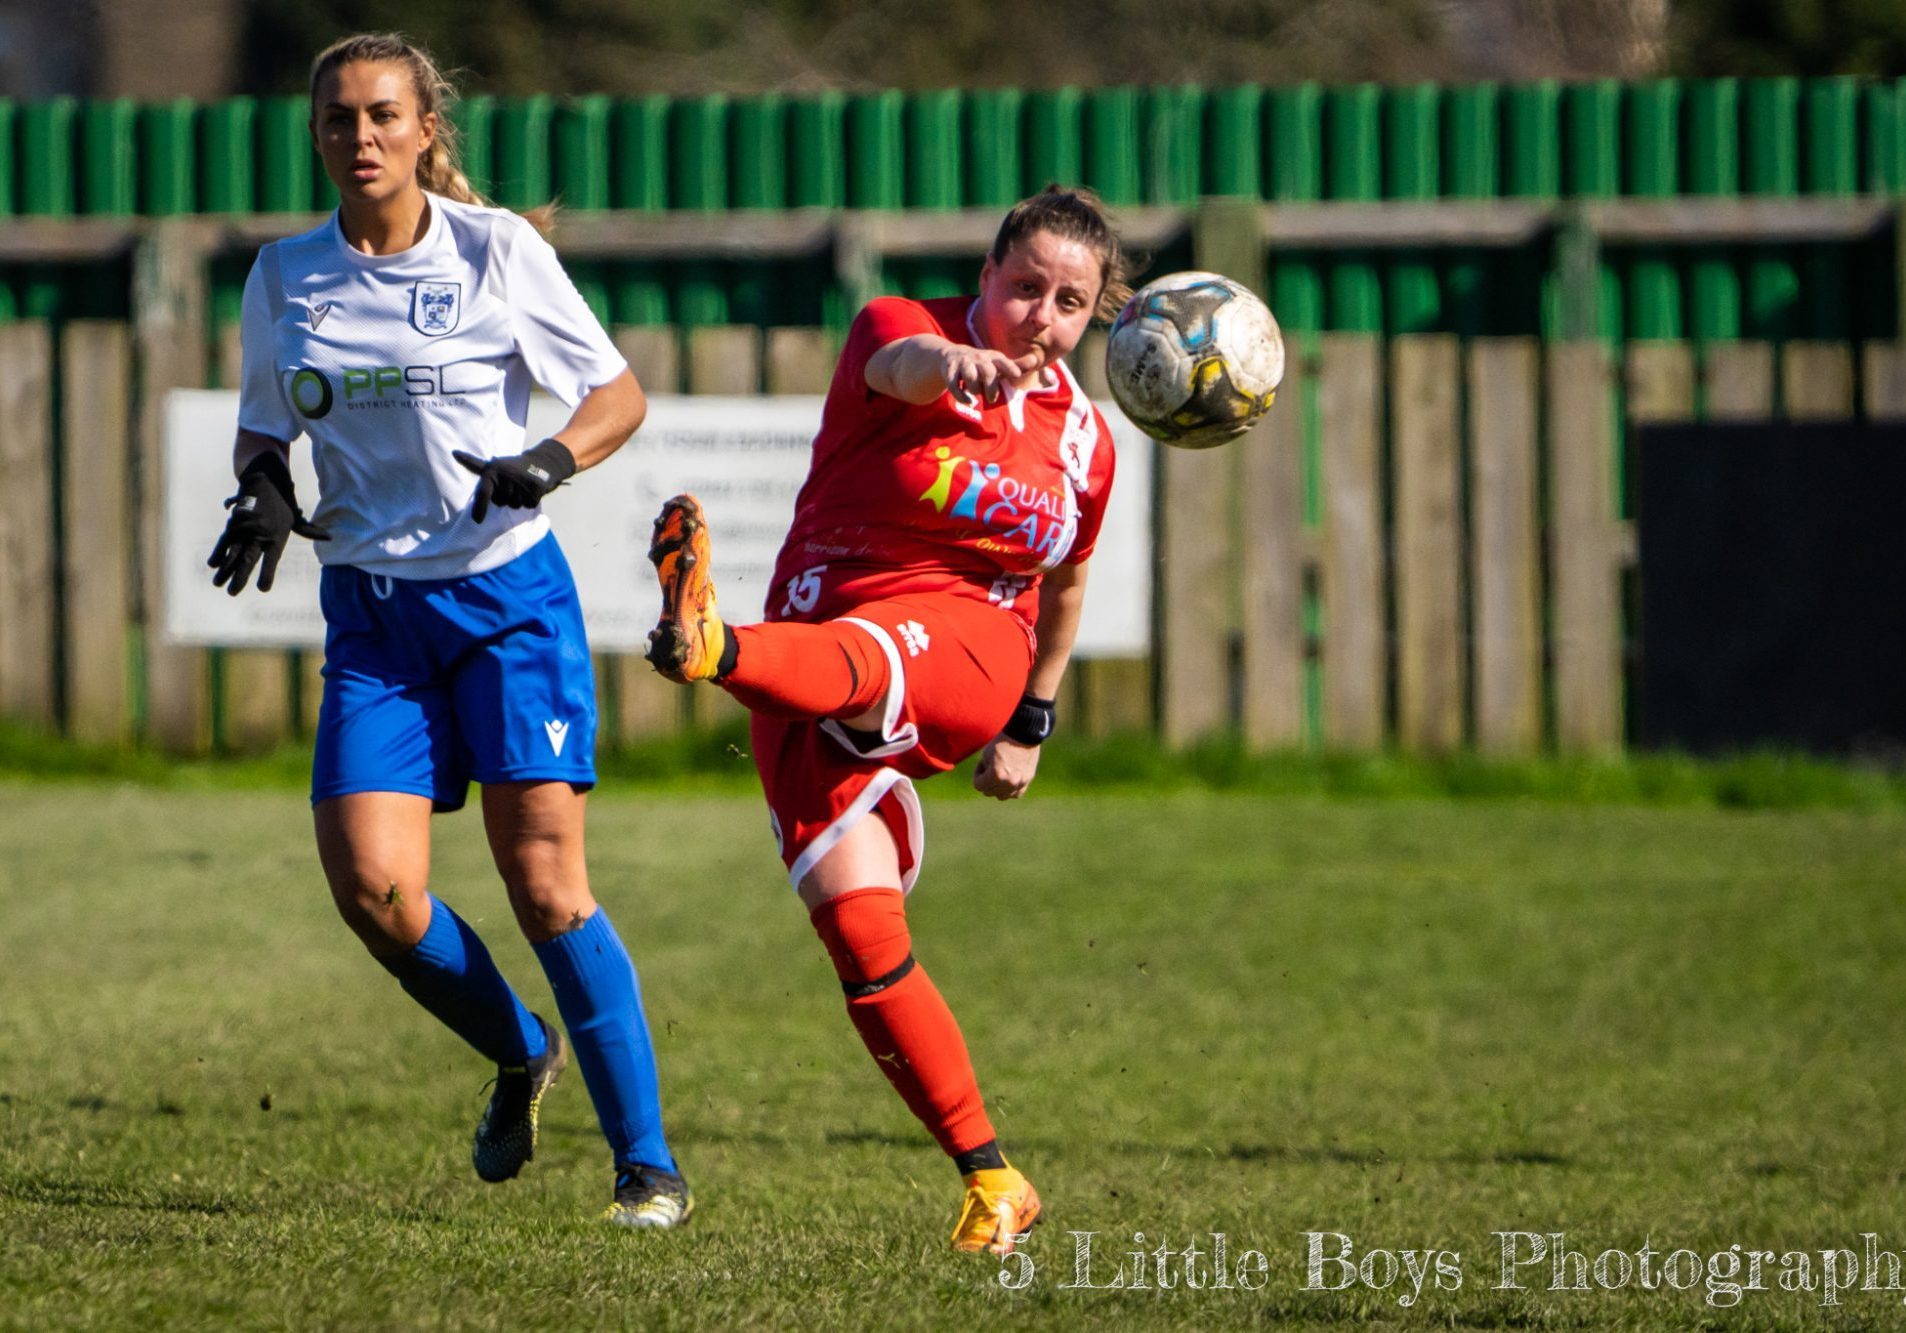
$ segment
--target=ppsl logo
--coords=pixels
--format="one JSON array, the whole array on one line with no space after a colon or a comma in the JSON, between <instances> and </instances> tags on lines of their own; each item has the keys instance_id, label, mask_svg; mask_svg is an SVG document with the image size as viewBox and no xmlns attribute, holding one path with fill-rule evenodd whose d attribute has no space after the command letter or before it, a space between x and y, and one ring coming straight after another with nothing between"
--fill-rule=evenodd
<instances>
[{"instance_id":1,"label":"ppsl logo","mask_svg":"<svg viewBox=\"0 0 1906 1333\"><path fill-rule=\"evenodd\" d=\"M463 393L448 383L450 366L415 365L345 368L338 377L346 405L367 405L406 398L439 396L448 397ZM308 420L319 420L329 414L336 402L336 392L330 376L306 366L291 373L286 393L293 408Z\"/></svg>"},{"instance_id":2,"label":"ppsl logo","mask_svg":"<svg viewBox=\"0 0 1906 1333\"><path fill-rule=\"evenodd\" d=\"M293 408L308 420L318 420L329 414L334 402L334 395L330 383L321 373L309 368L301 368L293 374L288 386L288 396Z\"/></svg>"}]
</instances>

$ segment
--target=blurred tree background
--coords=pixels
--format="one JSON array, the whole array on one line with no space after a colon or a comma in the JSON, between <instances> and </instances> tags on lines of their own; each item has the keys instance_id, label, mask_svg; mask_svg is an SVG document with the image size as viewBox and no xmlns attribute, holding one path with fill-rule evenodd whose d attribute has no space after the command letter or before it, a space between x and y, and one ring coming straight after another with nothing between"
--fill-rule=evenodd
<instances>
[{"instance_id":1,"label":"blurred tree background","mask_svg":"<svg viewBox=\"0 0 1906 1333\"><path fill-rule=\"evenodd\" d=\"M1347 77L1408 78L1410 50L1434 38L1435 18L1426 0L1185 0L1161 5L1154 0L976 0L929 7L906 0L747 0L723 5L689 0L413 0L402 13L404 30L468 73L468 86L502 94L562 90L690 92L844 88L1260 81L1304 69L1342 71ZM297 87L310 53L336 34L390 21L391 7L372 0L252 0L246 66L257 93Z\"/></svg>"},{"instance_id":2,"label":"blurred tree background","mask_svg":"<svg viewBox=\"0 0 1906 1333\"><path fill-rule=\"evenodd\" d=\"M931 7L901 0L494 0L411 0L401 12L402 25L487 91L741 92L777 89L1155 83L1203 83L1623 76L1681 73L1906 74L1906 0L1044 0L969 0ZM286 91L298 86L309 54L337 34L392 22L389 0L248 0L247 92Z\"/></svg>"},{"instance_id":3,"label":"blurred tree background","mask_svg":"<svg viewBox=\"0 0 1906 1333\"><path fill-rule=\"evenodd\" d=\"M1697 75L1848 74L1898 76L1906 72L1906 0L1679 0L1675 5L1675 72Z\"/></svg>"},{"instance_id":4,"label":"blurred tree background","mask_svg":"<svg viewBox=\"0 0 1906 1333\"><path fill-rule=\"evenodd\" d=\"M431 48L470 91L619 93L1014 86L1256 82L1643 77L1658 74L1906 74L1906 0L1042 0L955 0L933 8L902 0L330 0L0 0L0 95L36 97L58 92L147 98L297 92L313 53L345 32L397 28Z\"/></svg>"}]
</instances>

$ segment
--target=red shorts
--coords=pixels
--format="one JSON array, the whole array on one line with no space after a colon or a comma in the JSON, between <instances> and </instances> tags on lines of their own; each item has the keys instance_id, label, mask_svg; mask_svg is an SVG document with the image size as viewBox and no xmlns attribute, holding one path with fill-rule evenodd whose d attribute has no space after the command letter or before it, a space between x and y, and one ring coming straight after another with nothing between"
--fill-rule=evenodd
<instances>
[{"instance_id":1,"label":"red shorts","mask_svg":"<svg viewBox=\"0 0 1906 1333\"><path fill-rule=\"evenodd\" d=\"M886 821L899 851L903 890L911 890L923 858L924 832L913 780L948 770L985 746L1010 718L1024 692L1035 649L1031 629L1014 613L970 597L928 593L890 597L854 607L833 618L862 628L881 646L893 677L879 735L856 735L834 720L793 720L756 713L752 720L752 747L781 853L795 887L863 816L875 811Z\"/></svg>"}]
</instances>

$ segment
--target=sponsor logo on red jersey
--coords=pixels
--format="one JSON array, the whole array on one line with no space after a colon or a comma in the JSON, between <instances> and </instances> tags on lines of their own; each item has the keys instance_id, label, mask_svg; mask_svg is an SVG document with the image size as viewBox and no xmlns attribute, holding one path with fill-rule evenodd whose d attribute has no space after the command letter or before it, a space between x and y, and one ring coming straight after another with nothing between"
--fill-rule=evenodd
<instances>
[{"instance_id":1,"label":"sponsor logo on red jersey","mask_svg":"<svg viewBox=\"0 0 1906 1333\"><path fill-rule=\"evenodd\" d=\"M932 457L937 466L931 483L918 495L918 501L931 506L936 513L952 520L966 520L984 529L975 543L983 549L1028 554L1044 562L1067 538L1068 527L1074 522L1063 479L1045 486L1019 479L996 462L981 463L942 445L934 449Z\"/></svg>"}]
</instances>

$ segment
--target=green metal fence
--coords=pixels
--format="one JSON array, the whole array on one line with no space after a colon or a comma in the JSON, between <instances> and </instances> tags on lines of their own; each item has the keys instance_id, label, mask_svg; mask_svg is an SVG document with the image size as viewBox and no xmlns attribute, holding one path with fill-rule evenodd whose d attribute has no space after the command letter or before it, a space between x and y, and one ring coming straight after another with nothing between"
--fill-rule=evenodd
<instances>
[{"instance_id":1,"label":"green metal fence","mask_svg":"<svg viewBox=\"0 0 1906 1333\"><path fill-rule=\"evenodd\" d=\"M570 209L996 208L1053 180L1091 184L1114 205L1180 204L1208 194L1303 200L1893 193L1906 189L1906 84L1835 77L1556 85L1195 87L839 93L806 96L466 99L457 111L471 181L502 204L522 209L556 197ZM308 145L305 101L294 97L138 105L125 101L0 102L0 217L324 210L336 200ZM1879 245L1866 254L1803 246L1673 255L1641 249L1608 254L1600 268L1602 333L1612 338L1866 338L1897 332L1891 252ZM1383 255L1279 253L1264 279L1283 320L1292 330L1556 334L1556 301L1538 259L1479 253ZM577 279L603 318L618 324L837 324L847 315L840 292L802 265L587 265ZM114 314L125 284L50 270L0 272L0 318ZM891 289L927 296L959 289L965 274L941 261L900 261L886 275ZM219 273L215 320L232 314L237 275Z\"/></svg>"}]
</instances>

